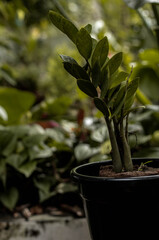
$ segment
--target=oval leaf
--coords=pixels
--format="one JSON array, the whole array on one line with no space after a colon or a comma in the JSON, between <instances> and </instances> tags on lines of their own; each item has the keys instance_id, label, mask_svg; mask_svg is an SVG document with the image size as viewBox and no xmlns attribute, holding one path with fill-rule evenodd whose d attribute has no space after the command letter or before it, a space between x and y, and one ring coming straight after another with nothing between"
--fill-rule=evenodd
<instances>
[{"instance_id":1,"label":"oval leaf","mask_svg":"<svg viewBox=\"0 0 159 240\"><path fill-rule=\"evenodd\" d=\"M78 30L74 24L72 22L65 18L61 15L58 13L54 11L49 11L49 16L52 22L58 29L64 33L75 43L76 41L76 36L78 32Z\"/></svg>"},{"instance_id":2,"label":"oval leaf","mask_svg":"<svg viewBox=\"0 0 159 240\"><path fill-rule=\"evenodd\" d=\"M122 62L122 56L123 56L122 52L120 52L116 54L107 62L107 66L109 66L110 74L111 75L117 71L117 70L120 66Z\"/></svg>"},{"instance_id":3,"label":"oval leaf","mask_svg":"<svg viewBox=\"0 0 159 240\"><path fill-rule=\"evenodd\" d=\"M63 55L62 54L60 55L61 59L65 62L68 62L74 64L78 64L75 59L69 56Z\"/></svg>"},{"instance_id":4,"label":"oval leaf","mask_svg":"<svg viewBox=\"0 0 159 240\"><path fill-rule=\"evenodd\" d=\"M110 73L109 68L105 67L106 68L103 68L101 76L101 98L104 98L109 88L110 84Z\"/></svg>"},{"instance_id":5,"label":"oval leaf","mask_svg":"<svg viewBox=\"0 0 159 240\"><path fill-rule=\"evenodd\" d=\"M89 75L87 73L80 65L68 62L64 62L63 65L64 63L64 67L67 72L77 79L82 79L80 78L87 80L89 80L90 82Z\"/></svg>"},{"instance_id":6,"label":"oval leaf","mask_svg":"<svg viewBox=\"0 0 159 240\"><path fill-rule=\"evenodd\" d=\"M112 117L117 116L122 108L124 104L126 95L126 87L122 87L119 91L114 103L113 110L113 112Z\"/></svg>"},{"instance_id":7,"label":"oval leaf","mask_svg":"<svg viewBox=\"0 0 159 240\"><path fill-rule=\"evenodd\" d=\"M89 96L94 98L95 97L99 96L98 95L97 91L93 84L90 82L86 80L82 79L78 79L77 82L77 86L78 84L79 89Z\"/></svg>"},{"instance_id":8,"label":"oval leaf","mask_svg":"<svg viewBox=\"0 0 159 240\"><path fill-rule=\"evenodd\" d=\"M98 60L94 65L92 69L92 82L95 87L97 87L100 82L101 74L101 70Z\"/></svg>"},{"instance_id":9,"label":"oval leaf","mask_svg":"<svg viewBox=\"0 0 159 240\"><path fill-rule=\"evenodd\" d=\"M87 60L90 58L92 50L92 39L90 35L86 29L85 28L81 28L79 32L77 33L76 44L78 50L81 55Z\"/></svg>"},{"instance_id":10,"label":"oval leaf","mask_svg":"<svg viewBox=\"0 0 159 240\"><path fill-rule=\"evenodd\" d=\"M91 33L92 29L92 25L91 24L87 24L84 28L88 31L89 35Z\"/></svg>"},{"instance_id":11,"label":"oval leaf","mask_svg":"<svg viewBox=\"0 0 159 240\"><path fill-rule=\"evenodd\" d=\"M104 116L109 117L111 115L109 110L105 102L101 99L97 97L95 98L94 99L94 103L97 109L101 111L102 112Z\"/></svg>"},{"instance_id":12,"label":"oval leaf","mask_svg":"<svg viewBox=\"0 0 159 240\"><path fill-rule=\"evenodd\" d=\"M116 75L112 77L111 80L111 84L110 89L111 89L117 86L123 82L124 81L125 81L129 74L123 71L119 72L121 73L115 74Z\"/></svg>"},{"instance_id":13,"label":"oval leaf","mask_svg":"<svg viewBox=\"0 0 159 240\"><path fill-rule=\"evenodd\" d=\"M109 49L109 45L107 37L105 37L99 41L96 46L93 53L92 58L92 66L94 66L96 62L98 62L99 60L100 66L101 67L102 67L107 59Z\"/></svg>"}]
</instances>

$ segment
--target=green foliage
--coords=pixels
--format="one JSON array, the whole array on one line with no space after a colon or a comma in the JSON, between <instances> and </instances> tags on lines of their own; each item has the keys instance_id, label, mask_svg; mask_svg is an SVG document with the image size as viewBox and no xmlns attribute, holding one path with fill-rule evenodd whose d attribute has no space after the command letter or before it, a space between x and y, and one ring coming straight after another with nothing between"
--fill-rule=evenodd
<instances>
[{"instance_id":1,"label":"green foliage","mask_svg":"<svg viewBox=\"0 0 159 240\"><path fill-rule=\"evenodd\" d=\"M58 148L57 143L62 143L63 147L61 151L67 147L67 151L70 150L66 140L65 132L59 129L44 130L43 128L38 125L31 125L33 126L25 125L16 126L4 127L0 126L0 194L0 202L6 207L11 210L15 207L17 203L22 204L27 202L25 201L30 201L30 203L36 199L29 198L31 190L32 191L39 195L34 197L40 202L46 200L52 196L56 194L52 188L56 186L58 182L56 178L53 174L52 163L53 159L55 161L53 157L54 152ZM23 195L24 191L20 191L23 187L29 196L27 200ZM30 190L25 187L30 184ZM48 169L48 165L50 166Z\"/></svg>"},{"instance_id":2,"label":"green foliage","mask_svg":"<svg viewBox=\"0 0 159 240\"><path fill-rule=\"evenodd\" d=\"M9 125L13 124L17 124L21 122L21 119L24 114L29 110L33 104L35 100L35 95L29 92L22 91L12 88L1 87L0 90L0 103L1 105L5 110L7 114L7 119L5 115L4 117L4 111L3 114L3 119L0 119L1 124L3 123Z\"/></svg>"},{"instance_id":3,"label":"green foliage","mask_svg":"<svg viewBox=\"0 0 159 240\"><path fill-rule=\"evenodd\" d=\"M76 41L76 36L78 32L78 30L73 23L66 19L62 16L56 12L53 13L51 10L49 13L50 18L54 25L64 33L75 43Z\"/></svg>"},{"instance_id":4,"label":"green foliage","mask_svg":"<svg viewBox=\"0 0 159 240\"><path fill-rule=\"evenodd\" d=\"M89 33L88 32L85 28L81 28L78 32L76 36L76 45L79 52L87 61L90 57L92 52L92 39Z\"/></svg>"},{"instance_id":5,"label":"green foliage","mask_svg":"<svg viewBox=\"0 0 159 240\"><path fill-rule=\"evenodd\" d=\"M136 76L140 77L139 86L142 91L149 99L151 101L154 103L159 103L158 86L159 88L159 67L158 69L159 57L158 50L154 49L147 49L139 53L139 58L137 63L134 69L133 74L134 79Z\"/></svg>"},{"instance_id":6,"label":"green foliage","mask_svg":"<svg viewBox=\"0 0 159 240\"><path fill-rule=\"evenodd\" d=\"M108 128L111 142L112 146L112 158L114 166L114 170L118 172L122 171L122 167L125 167L126 171L130 170L131 172L133 169L131 159L130 152L127 140L127 125L125 131L123 124L124 119L129 113L134 100L134 96L137 90L138 84L138 80L130 80L130 74L122 72L119 73L119 68L121 65L123 56L122 52L117 53L109 59L107 58L109 49L108 39L105 37L100 40L96 43L96 46L93 50L92 45L93 40L90 34L85 28L81 28L78 32L74 34L75 43L78 50L81 55L86 61L84 68L87 72L86 77L89 76L89 78L83 79L79 78L80 74L76 74L77 70L78 63L71 58L67 57L64 58L64 65L66 70L77 79L77 85L84 93L93 98L96 106L103 114L105 118ZM64 18L58 14L58 18L62 23L58 27L56 23L55 25L57 27L68 36L67 32L63 31L62 27L65 22L66 26L68 20ZM57 16L56 12L50 11L52 23L56 22ZM112 102L112 98L110 98L110 93L113 87L117 90ZM115 83L113 83L113 77L117 72L118 70L118 74L115 80ZM115 131L113 131L112 126L112 120L114 124Z\"/></svg>"}]
</instances>

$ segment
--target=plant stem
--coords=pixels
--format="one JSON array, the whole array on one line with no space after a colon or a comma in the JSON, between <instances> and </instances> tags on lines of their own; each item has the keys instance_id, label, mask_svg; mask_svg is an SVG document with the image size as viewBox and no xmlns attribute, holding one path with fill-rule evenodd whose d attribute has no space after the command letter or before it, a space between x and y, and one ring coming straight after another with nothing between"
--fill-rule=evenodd
<instances>
[{"instance_id":1,"label":"plant stem","mask_svg":"<svg viewBox=\"0 0 159 240\"><path fill-rule=\"evenodd\" d=\"M112 125L111 120L110 120L107 118L105 118L108 129L110 140L112 148L112 158L114 170L116 172L121 172L122 170L122 163L119 150L117 142L114 131L113 132L113 128Z\"/></svg>"},{"instance_id":2,"label":"plant stem","mask_svg":"<svg viewBox=\"0 0 159 240\"><path fill-rule=\"evenodd\" d=\"M121 121L120 126L120 136L122 141L123 147L123 159L124 167L126 171L133 171L133 165L131 157L131 153L129 145L126 138L123 124L123 121Z\"/></svg>"}]
</instances>

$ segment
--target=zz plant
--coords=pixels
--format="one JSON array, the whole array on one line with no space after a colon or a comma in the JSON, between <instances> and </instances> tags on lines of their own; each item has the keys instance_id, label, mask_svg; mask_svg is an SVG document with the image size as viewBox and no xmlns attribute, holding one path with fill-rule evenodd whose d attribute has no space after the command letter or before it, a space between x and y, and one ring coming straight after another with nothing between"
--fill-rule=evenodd
<instances>
[{"instance_id":1,"label":"zz plant","mask_svg":"<svg viewBox=\"0 0 159 240\"><path fill-rule=\"evenodd\" d=\"M77 84L80 90L92 98L93 98L95 106L103 113L108 129L112 150L112 157L113 167L115 172L128 171L133 171L133 165L131 157L131 153L128 141L128 117L130 112L135 109L132 107L138 86L138 78L130 80L131 72L129 73L123 71L119 71L123 55L121 51L110 58L108 57L109 51L109 44L106 36L100 40L97 41L91 37L91 32L92 26L89 24L79 30L77 28L72 22L56 12L50 10L49 16L53 24L67 36L76 46L80 54L85 59L85 66L80 66L75 59L69 56L60 55L63 61L63 65L67 72L77 79Z\"/></svg>"}]
</instances>

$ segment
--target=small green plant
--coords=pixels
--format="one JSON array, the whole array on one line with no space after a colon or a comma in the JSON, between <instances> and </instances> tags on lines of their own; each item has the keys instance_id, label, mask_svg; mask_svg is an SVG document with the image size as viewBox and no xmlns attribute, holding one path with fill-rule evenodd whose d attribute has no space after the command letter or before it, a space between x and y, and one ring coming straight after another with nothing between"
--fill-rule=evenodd
<instances>
[{"instance_id":1,"label":"small green plant","mask_svg":"<svg viewBox=\"0 0 159 240\"><path fill-rule=\"evenodd\" d=\"M135 109L132 107L138 86L138 78L130 79L131 74L123 71L119 71L123 56L122 52L117 53L111 58L108 57L109 51L109 44L106 36L102 39L98 41L91 37L92 26L89 24L79 30L77 28L72 22L56 12L50 10L49 16L53 24L67 36L76 46L80 54L85 60L84 66L80 66L75 59L69 56L61 55L63 61L64 67L72 76L76 78L78 87L86 94L94 99L94 103L98 110L100 110L103 114L108 128L112 149L112 160L115 173L116 172L120 172L124 169L126 171L133 171L133 165L131 157L131 153L128 141L128 117L130 112Z\"/></svg>"}]
</instances>

